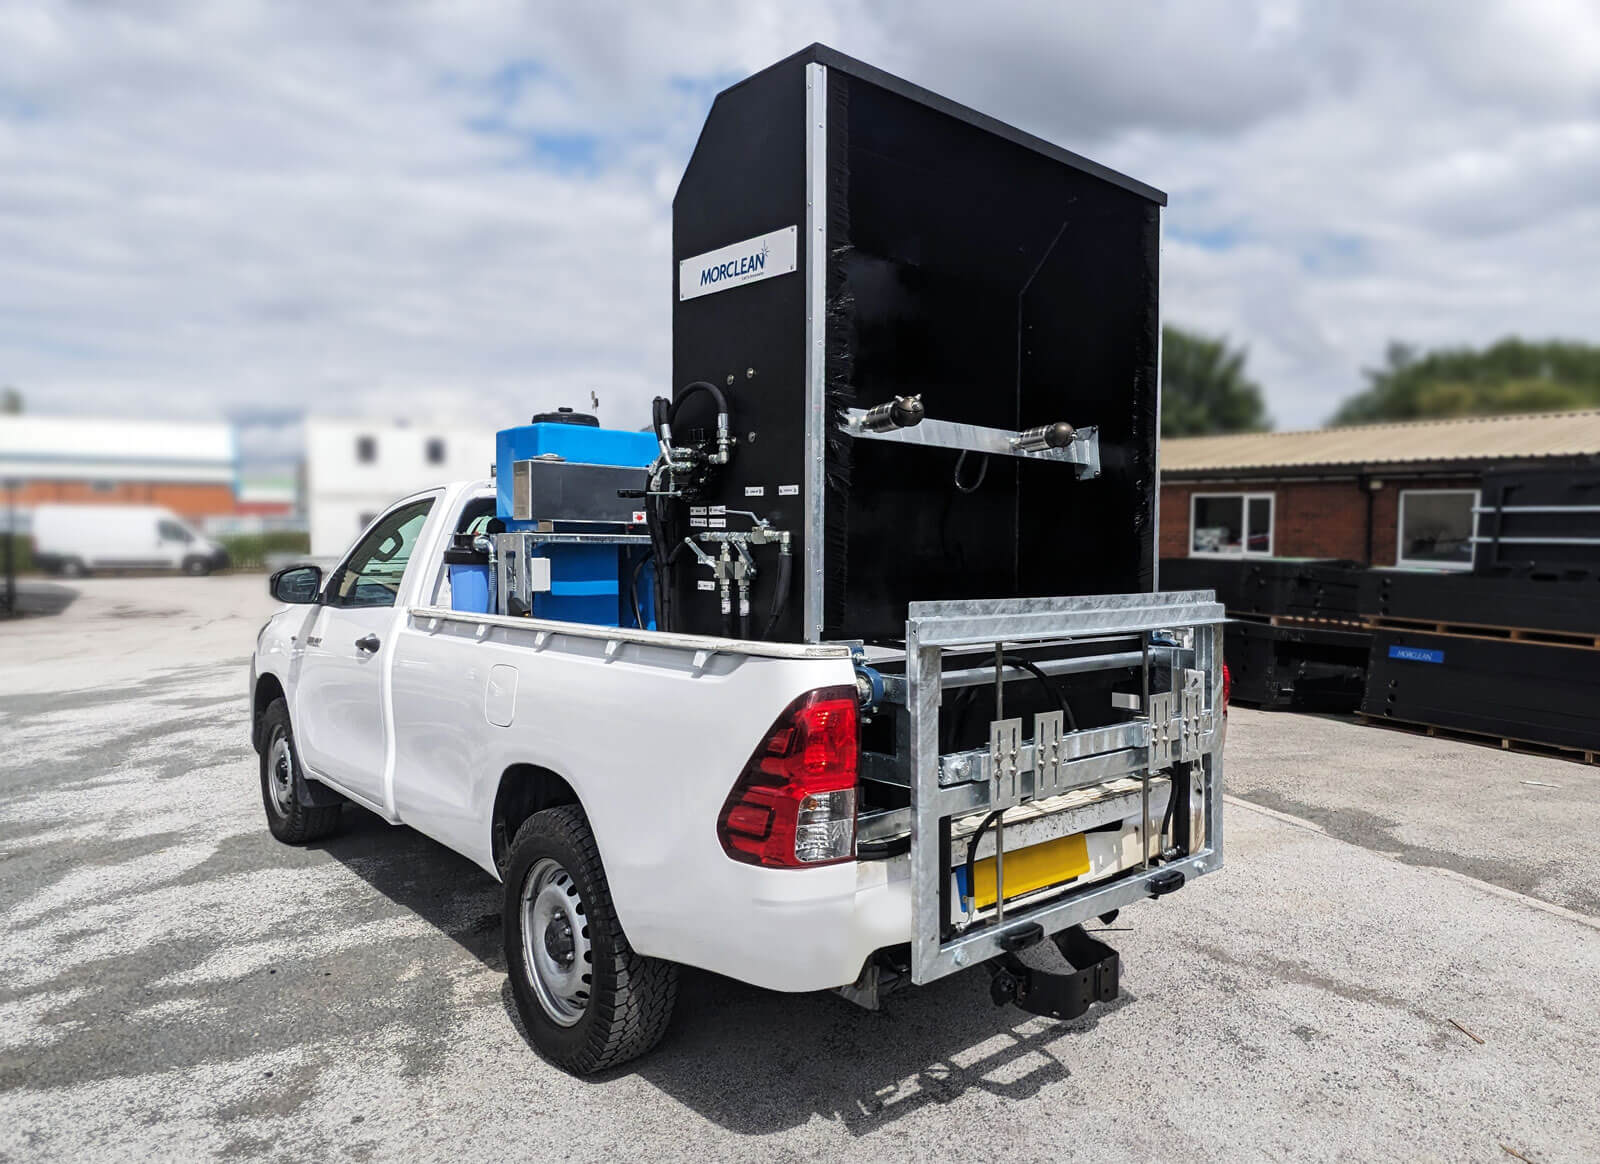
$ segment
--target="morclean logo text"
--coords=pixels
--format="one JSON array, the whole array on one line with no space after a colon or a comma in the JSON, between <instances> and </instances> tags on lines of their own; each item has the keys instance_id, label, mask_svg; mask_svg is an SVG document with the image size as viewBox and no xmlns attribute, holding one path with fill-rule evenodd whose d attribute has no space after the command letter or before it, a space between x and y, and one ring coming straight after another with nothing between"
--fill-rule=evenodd
<instances>
[{"instance_id":1,"label":"morclean logo text","mask_svg":"<svg viewBox=\"0 0 1600 1164\"><path fill-rule=\"evenodd\" d=\"M681 261L679 273L680 300L685 300L795 271L797 266L797 227L790 227Z\"/></svg>"},{"instance_id":2,"label":"morclean logo text","mask_svg":"<svg viewBox=\"0 0 1600 1164\"><path fill-rule=\"evenodd\" d=\"M764 243L759 252L702 269L700 273L700 285L705 286L731 278L758 273L765 269L766 262L770 254L770 247Z\"/></svg>"}]
</instances>

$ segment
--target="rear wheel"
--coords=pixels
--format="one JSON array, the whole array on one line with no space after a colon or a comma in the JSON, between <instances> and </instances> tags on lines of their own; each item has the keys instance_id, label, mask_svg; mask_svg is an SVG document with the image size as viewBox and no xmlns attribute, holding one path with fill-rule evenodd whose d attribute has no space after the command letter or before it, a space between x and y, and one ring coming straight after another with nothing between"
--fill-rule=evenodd
<instances>
[{"instance_id":1,"label":"rear wheel","mask_svg":"<svg viewBox=\"0 0 1600 1164\"><path fill-rule=\"evenodd\" d=\"M286 703L279 698L269 706L263 717L263 736L265 743L261 753L260 769L263 800L270 832L279 840L291 844L303 844L325 837L336 831L340 821L341 806L313 807L302 804L298 786L305 780L300 768Z\"/></svg>"},{"instance_id":2,"label":"rear wheel","mask_svg":"<svg viewBox=\"0 0 1600 1164\"><path fill-rule=\"evenodd\" d=\"M577 1074L592 1074L626 1062L652 1049L665 1033L677 994L678 966L637 954L631 948L618 922L594 839L581 808L569 805L537 812L522 825L511 845L505 880L505 948L512 989L523 1021L538 1050L562 1068Z\"/></svg>"}]
</instances>

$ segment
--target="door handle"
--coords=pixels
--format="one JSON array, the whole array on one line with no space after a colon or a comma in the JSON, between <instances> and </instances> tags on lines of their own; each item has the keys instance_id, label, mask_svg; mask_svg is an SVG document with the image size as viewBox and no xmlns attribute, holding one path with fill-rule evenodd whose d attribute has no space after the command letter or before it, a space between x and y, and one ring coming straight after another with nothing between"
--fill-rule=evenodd
<instances>
[{"instance_id":1,"label":"door handle","mask_svg":"<svg viewBox=\"0 0 1600 1164\"><path fill-rule=\"evenodd\" d=\"M378 637L374 634L369 633L361 638L357 639L354 644L358 650L369 653L377 651L381 645Z\"/></svg>"}]
</instances>

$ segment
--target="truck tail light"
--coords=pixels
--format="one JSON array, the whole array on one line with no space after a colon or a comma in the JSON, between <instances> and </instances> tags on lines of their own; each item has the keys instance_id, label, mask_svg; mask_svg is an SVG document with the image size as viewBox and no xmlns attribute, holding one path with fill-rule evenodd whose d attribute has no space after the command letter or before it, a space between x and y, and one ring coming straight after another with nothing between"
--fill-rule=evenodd
<instances>
[{"instance_id":1,"label":"truck tail light","mask_svg":"<svg viewBox=\"0 0 1600 1164\"><path fill-rule=\"evenodd\" d=\"M1227 714L1231 696L1231 672L1225 663L1222 672L1222 714Z\"/></svg>"},{"instance_id":2,"label":"truck tail light","mask_svg":"<svg viewBox=\"0 0 1600 1164\"><path fill-rule=\"evenodd\" d=\"M806 867L849 860L854 858L859 748L857 694L853 685L815 689L796 699L777 719L748 762L723 807L718 822L718 838L729 857L741 862L772 867Z\"/></svg>"}]
</instances>

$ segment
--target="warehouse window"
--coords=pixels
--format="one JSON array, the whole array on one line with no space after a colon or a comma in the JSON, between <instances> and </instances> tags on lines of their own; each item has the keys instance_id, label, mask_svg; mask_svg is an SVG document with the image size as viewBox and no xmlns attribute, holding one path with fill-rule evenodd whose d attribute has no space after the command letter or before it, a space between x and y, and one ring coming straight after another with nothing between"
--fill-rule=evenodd
<instances>
[{"instance_id":1,"label":"warehouse window","mask_svg":"<svg viewBox=\"0 0 1600 1164\"><path fill-rule=\"evenodd\" d=\"M446 448L444 439L435 437L427 440L425 447L426 462L431 465L439 465L444 463L446 458Z\"/></svg>"},{"instance_id":2,"label":"warehouse window","mask_svg":"<svg viewBox=\"0 0 1600 1164\"><path fill-rule=\"evenodd\" d=\"M1190 556L1270 556L1273 551L1273 523L1274 495L1270 493L1234 493L1230 494L1195 494L1191 496L1191 527Z\"/></svg>"},{"instance_id":3,"label":"warehouse window","mask_svg":"<svg viewBox=\"0 0 1600 1164\"><path fill-rule=\"evenodd\" d=\"M1406 490L1401 492L1399 503L1397 565L1440 569L1470 570L1473 562L1473 538L1476 533L1476 508L1480 494L1472 490Z\"/></svg>"},{"instance_id":4,"label":"warehouse window","mask_svg":"<svg viewBox=\"0 0 1600 1164\"><path fill-rule=\"evenodd\" d=\"M376 460L377 452L376 438L369 435L361 435L356 438L356 456L359 463L371 463Z\"/></svg>"}]
</instances>

